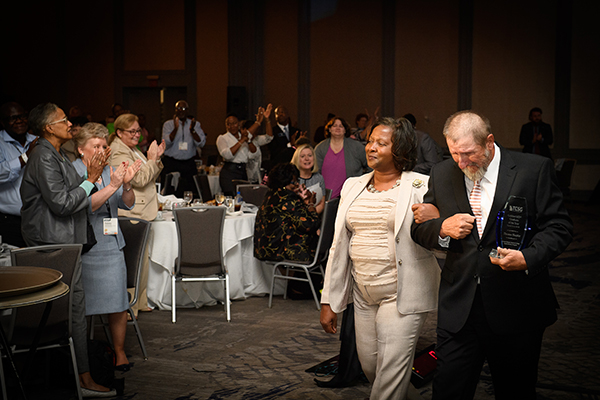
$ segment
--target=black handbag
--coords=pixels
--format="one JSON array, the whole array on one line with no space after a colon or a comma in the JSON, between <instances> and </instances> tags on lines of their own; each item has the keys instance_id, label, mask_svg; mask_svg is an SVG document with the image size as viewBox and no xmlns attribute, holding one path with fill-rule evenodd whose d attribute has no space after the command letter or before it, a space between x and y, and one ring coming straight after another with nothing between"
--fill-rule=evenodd
<instances>
[{"instance_id":1,"label":"black handbag","mask_svg":"<svg viewBox=\"0 0 600 400\"><path fill-rule=\"evenodd\" d=\"M87 240L86 244L83 245L82 250L82 254L87 253L97 242L93 228L86 214L87 228Z\"/></svg>"}]
</instances>

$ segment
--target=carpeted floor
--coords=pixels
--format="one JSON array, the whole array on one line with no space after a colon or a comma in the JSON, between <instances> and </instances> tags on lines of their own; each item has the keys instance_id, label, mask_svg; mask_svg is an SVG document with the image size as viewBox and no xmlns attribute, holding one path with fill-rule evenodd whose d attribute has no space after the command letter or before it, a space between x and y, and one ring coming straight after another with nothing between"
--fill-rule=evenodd
<instances>
[{"instance_id":1,"label":"carpeted floor","mask_svg":"<svg viewBox=\"0 0 600 400\"><path fill-rule=\"evenodd\" d=\"M125 380L125 395L119 398L140 400L251 399L363 399L369 396L369 386L366 382L344 389L321 389L312 382L315 375L304 370L336 355L339 349L338 337L325 334L319 325L319 314L311 300L285 300L276 296L272 310L267 307L268 298L255 298L232 303L232 322L227 324L222 306L178 310L178 322L171 325L169 312L140 313L139 321L150 358L144 362L132 328L128 329L127 348L135 367L129 372L122 374ZM576 238L568 249L551 267L554 287L561 306L558 322L546 330L540 363L538 399L600 399L600 375L598 371L600 355L600 251L598 235L599 211L579 204L570 204L569 209L575 224ZM28 386L29 399L62 399L75 398L71 380L46 386L40 376ZM435 342L435 314L430 314L417 348L422 350ZM493 399L493 388L487 366L485 365L475 399ZM423 399L431 399L431 383L418 390ZM97 338L104 338L101 328L96 328ZM518 373L518 360L515 360L515 373ZM65 375L66 369L55 374Z\"/></svg>"}]
</instances>

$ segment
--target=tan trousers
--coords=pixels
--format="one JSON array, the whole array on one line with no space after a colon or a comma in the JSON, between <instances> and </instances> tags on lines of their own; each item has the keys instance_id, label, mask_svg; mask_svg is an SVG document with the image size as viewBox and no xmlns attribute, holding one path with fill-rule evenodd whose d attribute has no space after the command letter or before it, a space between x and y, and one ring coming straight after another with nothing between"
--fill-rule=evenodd
<instances>
[{"instance_id":1,"label":"tan trousers","mask_svg":"<svg viewBox=\"0 0 600 400\"><path fill-rule=\"evenodd\" d=\"M359 359L365 374L372 384L370 400L406 399L410 384L411 372L416 346L420 331L427 317L427 313L403 315L398 312L396 303L397 295L397 282L385 285L369 286L354 284L355 324L357 348Z\"/></svg>"},{"instance_id":2,"label":"tan trousers","mask_svg":"<svg viewBox=\"0 0 600 400\"><path fill-rule=\"evenodd\" d=\"M143 258L144 261L141 269L140 274L139 290L138 299L135 305L131 307L133 311L136 318L139 310L146 310L148 307L147 290L147 286L150 260L149 255L149 247L152 242L153 237L153 233L152 228L148 235L148 241ZM134 289L128 289L128 293L132 296L134 295Z\"/></svg>"}]
</instances>

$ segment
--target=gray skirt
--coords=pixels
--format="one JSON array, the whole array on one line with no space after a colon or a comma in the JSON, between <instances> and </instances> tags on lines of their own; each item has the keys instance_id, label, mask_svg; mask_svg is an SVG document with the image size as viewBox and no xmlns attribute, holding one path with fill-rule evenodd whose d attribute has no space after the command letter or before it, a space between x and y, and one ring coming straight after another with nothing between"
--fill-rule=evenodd
<instances>
[{"instance_id":1,"label":"gray skirt","mask_svg":"<svg viewBox=\"0 0 600 400\"><path fill-rule=\"evenodd\" d=\"M86 315L94 315L121 312L129 308L129 302L127 292L127 276L125 260L123 251L119 249L116 235L101 235L98 229L94 229L97 242L88 253L82 255L82 278L85 296L86 310Z\"/></svg>"}]
</instances>

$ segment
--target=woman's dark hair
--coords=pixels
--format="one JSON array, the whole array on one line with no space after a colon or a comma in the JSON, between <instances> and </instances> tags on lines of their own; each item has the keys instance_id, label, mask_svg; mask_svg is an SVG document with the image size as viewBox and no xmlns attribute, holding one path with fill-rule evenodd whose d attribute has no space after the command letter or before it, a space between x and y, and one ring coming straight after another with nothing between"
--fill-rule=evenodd
<instances>
[{"instance_id":1,"label":"woman's dark hair","mask_svg":"<svg viewBox=\"0 0 600 400\"><path fill-rule=\"evenodd\" d=\"M394 164L398 171L410 171L415 167L417 159L417 148L418 144L415 132L411 122L405 118L394 119L390 117L386 117L378 120L373 127L371 131L372 133L377 126L384 126L392 129L392 149Z\"/></svg>"},{"instance_id":2,"label":"woman's dark hair","mask_svg":"<svg viewBox=\"0 0 600 400\"><path fill-rule=\"evenodd\" d=\"M292 183L297 181L299 176L299 172L296 166L292 164L288 163L280 163L273 167L268 175L268 185L270 189L275 190L279 188L282 188Z\"/></svg>"},{"instance_id":3,"label":"woman's dark hair","mask_svg":"<svg viewBox=\"0 0 600 400\"><path fill-rule=\"evenodd\" d=\"M336 116L332 118L331 118L325 127L325 131L324 134L325 138L329 138L330 136L330 130L331 126L335 123L336 120L340 120L345 129L345 137L350 137L351 133L351 129L349 125L342 117Z\"/></svg>"},{"instance_id":4,"label":"woman's dark hair","mask_svg":"<svg viewBox=\"0 0 600 400\"><path fill-rule=\"evenodd\" d=\"M50 103L43 103L38 105L33 109L29 112L28 125L32 129L34 134L42 136L44 131L45 126L52 122L52 119L59 108L56 104Z\"/></svg>"}]
</instances>

